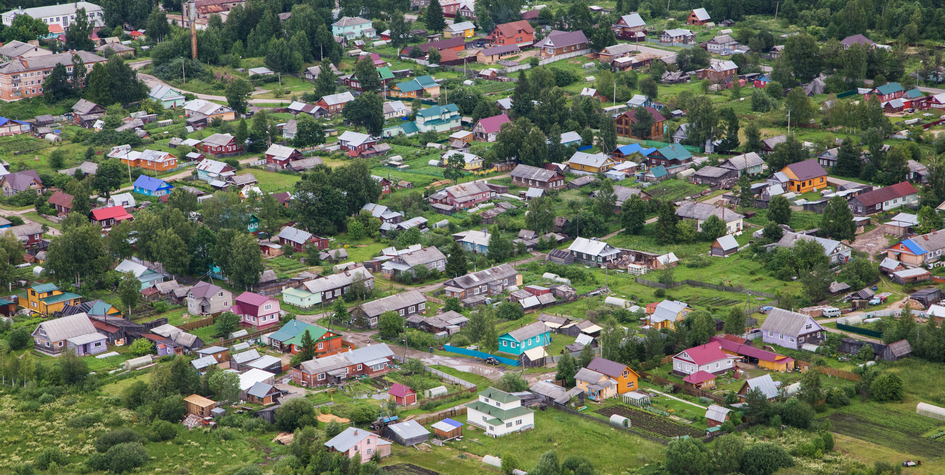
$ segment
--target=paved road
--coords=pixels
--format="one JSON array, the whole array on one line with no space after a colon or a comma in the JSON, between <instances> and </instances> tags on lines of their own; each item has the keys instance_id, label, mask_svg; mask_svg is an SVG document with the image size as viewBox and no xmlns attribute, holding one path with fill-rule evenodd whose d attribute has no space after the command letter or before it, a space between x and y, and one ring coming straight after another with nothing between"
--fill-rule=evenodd
<instances>
[{"instance_id":1,"label":"paved road","mask_svg":"<svg viewBox=\"0 0 945 475\"><path fill-rule=\"evenodd\" d=\"M922 92L931 93L929 94L935 95L945 93L945 89L940 88L918 87L918 89Z\"/></svg>"},{"instance_id":2,"label":"paved road","mask_svg":"<svg viewBox=\"0 0 945 475\"><path fill-rule=\"evenodd\" d=\"M173 87L160 79L148 74L138 72L138 78L144 82L150 89L157 85L161 85ZM218 101L227 102L227 97L215 95L193 93L197 98L209 101ZM282 102L288 103L289 101L274 99L249 99L248 104L268 104ZM137 62L131 64L132 69L136 71L152 63L150 59L145 61ZM271 91L258 88L251 93L251 96L264 94ZM190 91L183 90L182 92L189 93Z\"/></svg>"}]
</instances>

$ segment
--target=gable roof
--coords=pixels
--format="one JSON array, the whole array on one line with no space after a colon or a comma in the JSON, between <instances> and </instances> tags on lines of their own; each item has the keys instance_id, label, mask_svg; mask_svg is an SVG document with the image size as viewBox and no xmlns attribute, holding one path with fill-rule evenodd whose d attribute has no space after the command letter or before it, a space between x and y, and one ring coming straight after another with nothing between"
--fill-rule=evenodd
<instances>
[{"instance_id":1,"label":"gable roof","mask_svg":"<svg viewBox=\"0 0 945 475\"><path fill-rule=\"evenodd\" d=\"M354 96L350 92L346 91L341 93L322 96L321 100L324 101L328 106L332 105L343 104L354 100Z\"/></svg>"},{"instance_id":2,"label":"gable roof","mask_svg":"<svg viewBox=\"0 0 945 475\"><path fill-rule=\"evenodd\" d=\"M762 166L764 162L758 154L754 152L744 153L730 158L721 163L720 167L738 170L744 170L758 166Z\"/></svg>"},{"instance_id":3,"label":"gable roof","mask_svg":"<svg viewBox=\"0 0 945 475\"><path fill-rule=\"evenodd\" d=\"M855 199L866 206L873 206L880 203L894 199L901 198L917 193L916 189L910 182L904 181L894 185L888 186L857 195Z\"/></svg>"},{"instance_id":4,"label":"gable roof","mask_svg":"<svg viewBox=\"0 0 945 475\"><path fill-rule=\"evenodd\" d=\"M713 380L717 378L717 375L701 370L694 373L690 374L683 378L684 382L692 384L698 384Z\"/></svg>"},{"instance_id":5,"label":"gable roof","mask_svg":"<svg viewBox=\"0 0 945 475\"><path fill-rule=\"evenodd\" d=\"M125 211L124 207L120 206L112 206L112 207L93 209L91 212L95 221L102 221L108 219L114 219L121 220L130 218L133 216Z\"/></svg>"},{"instance_id":6,"label":"gable roof","mask_svg":"<svg viewBox=\"0 0 945 475\"><path fill-rule=\"evenodd\" d=\"M596 357L586 366L589 369L616 379L623 376L623 373L626 369L635 374L637 374L627 366L601 357Z\"/></svg>"},{"instance_id":7,"label":"gable roof","mask_svg":"<svg viewBox=\"0 0 945 475\"><path fill-rule=\"evenodd\" d=\"M875 88L873 92L878 94L885 95L893 94L897 92L901 92L905 89L897 82L892 82L879 87Z\"/></svg>"},{"instance_id":8,"label":"gable roof","mask_svg":"<svg viewBox=\"0 0 945 475\"><path fill-rule=\"evenodd\" d=\"M235 142L235 137L230 134L224 134L216 133L204 139L203 138L203 143L213 146L224 146L230 144L231 142Z\"/></svg>"},{"instance_id":9,"label":"gable roof","mask_svg":"<svg viewBox=\"0 0 945 475\"><path fill-rule=\"evenodd\" d=\"M537 167L522 164L518 164L509 174L514 178L519 178L525 180L534 180L540 182L547 182L559 174L555 171Z\"/></svg>"},{"instance_id":10,"label":"gable roof","mask_svg":"<svg viewBox=\"0 0 945 475\"><path fill-rule=\"evenodd\" d=\"M653 122L662 122L666 120L657 109L648 106L644 109L651 115ZM635 114L638 108L634 107L623 113L625 115L632 121L636 121Z\"/></svg>"},{"instance_id":11,"label":"gable roof","mask_svg":"<svg viewBox=\"0 0 945 475\"><path fill-rule=\"evenodd\" d=\"M602 256L609 255L620 252L607 243L596 239L591 239L578 237L568 246L568 251L573 253L577 252L593 256Z\"/></svg>"},{"instance_id":12,"label":"gable roof","mask_svg":"<svg viewBox=\"0 0 945 475\"><path fill-rule=\"evenodd\" d=\"M840 41L841 45L848 47L854 44L858 44L871 46L877 44L860 33L855 35L849 36Z\"/></svg>"},{"instance_id":13,"label":"gable roof","mask_svg":"<svg viewBox=\"0 0 945 475\"><path fill-rule=\"evenodd\" d=\"M739 220L744 218L744 216L736 212L723 207L719 207L709 204L691 201L686 201L677 208L676 215L683 218L695 219L703 221L714 215L721 219L725 223Z\"/></svg>"},{"instance_id":14,"label":"gable roof","mask_svg":"<svg viewBox=\"0 0 945 475\"><path fill-rule=\"evenodd\" d=\"M684 352L689 359L699 366L730 357L721 350L721 345L717 342L710 342L703 345L689 348L678 354L674 357L684 358L681 356Z\"/></svg>"},{"instance_id":15,"label":"gable roof","mask_svg":"<svg viewBox=\"0 0 945 475\"><path fill-rule=\"evenodd\" d=\"M362 304L360 308L362 312L370 318L379 316L386 311L393 311L407 307L418 305L427 301L426 297L418 291L411 290L406 292L400 293Z\"/></svg>"},{"instance_id":16,"label":"gable roof","mask_svg":"<svg viewBox=\"0 0 945 475\"><path fill-rule=\"evenodd\" d=\"M341 452L346 452L357 445L363 440L370 437L378 437L378 435L366 430L353 427L348 427L342 432L328 441L324 443L325 447ZM380 440L378 444L380 446Z\"/></svg>"},{"instance_id":17,"label":"gable roof","mask_svg":"<svg viewBox=\"0 0 945 475\"><path fill-rule=\"evenodd\" d=\"M567 161L570 163L598 168L604 166L610 159L607 155L600 153L592 154L578 151Z\"/></svg>"},{"instance_id":18,"label":"gable roof","mask_svg":"<svg viewBox=\"0 0 945 475\"><path fill-rule=\"evenodd\" d=\"M309 242L309 240L314 236L306 231L289 226L284 227L277 236L277 237L294 243L303 245Z\"/></svg>"},{"instance_id":19,"label":"gable roof","mask_svg":"<svg viewBox=\"0 0 945 475\"><path fill-rule=\"evenodd\" d=\"M692 12L696 17L698 21L706 21L711 19L705 8L697 8L692 11Z\"/></svg>"},{"instance_id":20,"label":"gable roof","mask_svg":"<svg viewBox=\"0 0 945 475\"><path fill-rule=\"evenodd\" d=\"M9 185L12 190L17 192L27 190L34 182L38 185L42 186L43 182L36 171L31 169L12 173L2 176L2 180Z\"/></svg>"},{"instance_id":21,"label":"gable roof","mask_svg":"<svg viewBox=\"0 0 945 475\"><path fill-rule=\"evenodd\" d=\"M510 118L504 113L498 115L480 119L478 123L481 126L485 133L495 133L499 132L502 124L509 122L511 122Z\"/></svg>"},{"instance_id":22,"label":"gable roof","mask_svg":"<svg viewBox=\"0 0 945 475\"><path fill-rule=\"evenodd\" d=\"M297 149L277 144L273 144L266 150L265 155L271 155L276 158L284 159L288 159L292 155L298 151Z\"/></svg>"},{"instance_id":23,"label":"gable roof","mask_svg":"<svg viewBox=\"0 0 945 475\"><path fill-rule=\"evenodd\" d=\"M771 310L765 320L760 327L763 332L770 332L797 337L803 330L806 323L812 319L807 315L782 309L776 307Z\"/></svg>"},{"instance_id":24,"label":"gable roof","mask_svg":"<svg viewBox=\"0 0 945 475\"><path fill-rule=\"evenodd\" d=\"M560 48L570 46L574 46L589 43L587 38L582 30L574 31L565 31L553 30L550 34L536 45L537 48L548 47Z\"/></svg>"},{"instance_id":25,"label":"gable roof","mask_svg":"<svg viewBox=\"0 0 945 475\"><path fill-rule=\"evenodd\" d=\"M537 336L550 332L550 329L542 322L535 322L507 333L506 334L515 340L520 342L528 339Z\"/></svg>"},{"instance_id":26,"label":"gable roof","mask_svg":"<svg viewBox=\"0 0 945 475\"><path fill-rule=\"evenodd\" d=\"M58 189L47 201L49 204L62 206L62 207L71 209L73 205L73 201L74 197Z\"/></svg>"},{"instance_id":27,"label":"gable roof","mask_svg":"<svg viewBox=\"0 0 945 475\"><path fill-rule=\"evenodd\" d=\"M734 237L730 234L726 234L726 235L719 238L713 244L717 243L719 248L725 251L738 248L738 244Z\"/></svg>"},{"instance_id":28,"label":"gable roof","mask_svg":"<svg viewBox=\"0 0 945 475\"><path fill-rule=\"evenodd\" d=\"M96 334L96 329L85 312L60 318L41 322L38 326L37 330L41 328L45 333L47 338L51 341L59 341L83 335L92 334Z\"/></svg>"},{"instance_id":29,"label":"gable roof","mask_svg":"<svg viewBox=\"0 0 945 475\"><path fill-rule=\"evenodd\" d=\"M725 422L728 415L728 413L732 410L713 404L708 407L705 416L706 419L718 422Z\"/></svg>"},{"instance_id":30,"label":"gable roof","mask_svg":"<svg viewBox=\"0 0 945 475\"><path fill-rule=\"evenodd\" d=\"M907 340L904 339L887 345L887 349L896 357L900 357L909 356L912 352L911 346Z\"/></svg>"},{"instance_id":31,"label":"gable roof","mask_svg":"<svg viewBox=\"0 0 945 475\"><path fill-rule=\"evenodd\" d=\"M826 176L828 174L819 163L817 159L809 159L803 161L787 165L785 168L789 169L797 178L798 181L803 181L810 180L814 178Z\"/></svg>"},{"instance_id":32,"label":"gable roof","mask_svg":"<svg viewBox=\"0 0 945 475\"><path fill-rule=\"evenodd\" d=\"M411 394L417 394L414 390L406 386L399 383L395 383L389 388L388 394L397 397L405 397Z\"/></svg>"},{"instance_id":33,"label":"gable roof","mask_svg":"<svg viewBox=\"0 0 945 475\"><path fill-rule=\"evenodd\" d=\"M634 27L646 26L646 23L638 13L634 12L626 15L623 15L618 22L622 22L627 27L633 28Z\"/></svg>"},{"instance_id":34,"label":"gable roof","mask_svg":"<svg viewBox=\"0 0 945 475\"><path fill-rule=\"evenodd\" d=\"M513 37L517 35L520 30L526 34L534 34L534 29L526 20L520 20L512 22L496 25L494 32L495 32L504 37Z\"/></svg>"},{"instance_id":35,"label":"gable roof","mask_svg":"<svg viewBox=\"0 0 945 475\"><path fill-rule=\"evenodd\" d=\"M159 190L165 187L169 187L173 188L174 187L163 180L145 175L140 175L135 181L133 185L134 188L140 188L154 192Z\"/></svg>"},{"instance_id":36,"label":"gable roof","mask_svg":"<svg viewBox=\"0 0 945 475\"><path fill-rule=\"evenodd\" d=\"M757 388L768 399L776 398L779 393L778 387L769 374L767 374L747 380L745 383L748 387L749 392Z\"/></svg>"}]
</instances>

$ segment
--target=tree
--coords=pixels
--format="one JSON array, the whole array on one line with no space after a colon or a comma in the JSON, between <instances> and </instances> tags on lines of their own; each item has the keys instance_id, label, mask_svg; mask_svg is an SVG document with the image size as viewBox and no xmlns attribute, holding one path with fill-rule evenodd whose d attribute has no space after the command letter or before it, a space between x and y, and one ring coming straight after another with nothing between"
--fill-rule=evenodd
<instances>
[{"instance_id":1,"label":"tree","mask_svg":"<svg viewBox=\"0 0 945 475\"><path fill-rule=\"evenodd\" d=\"M73 68L71 85L75 94L77 95L81 93L81 89L85 87L88 71L81 57L73 54L72 61Z\"/></svg>"},{"instance_id":2,"label":"tree","mask_svg":"<svg viewBox=\"0 0 945 475\"><path fill-rule=\"evenodd\" d=\"M511 371L504 373L495 383L494 387L499 390L511 393L527 391L529 386L527 381L524 380L518 373Z\"/></svg>"},{"instance_id":3,"label":"tree","mask_svg":"<svg viewBox=\"0 0 945 475\"><path fill-rule=\"evenodd\" d=\"M47 103L55 103L68 97L72 96L73 92L72 86L69 82L69 75L66 70L65 66L61 63L57 63L43 82L43 95Z\"/></svg>"},{"instance_id":4,"label":"tree","mask_svg":"<svg viewBox=\"0 0 945 475\"><path fill-rule=\"evenodd\" d=\"M379 335L382 339L389 340L395 339L404 329L405 322L404 318L399 316L395 311L387 311L380 315L378 322Z\"/></svg>"},{"instance_id":5,"label":"tree","mask_svg":"<svg viewBox=\"0 0 945 475\"><path fill-rule=\"evenodd\" d=\"M746 317L743 311L737 307L732 307L725 321L723 329L725 333L735 335L741 335L745 333L746 329Z\"/></svg>"},{"instance_id":6,"label":"tree","mask_svg":"<svg viewBox=\"0 0 945 475\"><path fill-rule=\"evenodd\" d=\"M329 66L330 63L323 61L318 75L315 82L315 95L320 98L326 95L334 94L336 90L336 76L331 70Z\"/></svg>"},{"instance_id":7,"label":"tree","mask_svg":"<svg viewBox=\"0 0 945 475\"><path fill-rule=\"evenodd\" d=\"M379 74L370 56L369 55L365 55L358 60L355 64L354 74L358 81L362 90L366 92L372 92L378 90L381 85Z\"/></svg>"},{"instance_id":8,"label":"tree","mask_svg":"<svg viewBox=\"0 0 945 475\"><path fill-rule=\"evenodd\" d=\"M450 278L458 277L466 274L468 270L468 265L465 252L455 240L451 245L447 259L445 274Z\"/></svg>"},{"instance_id":9,"label":"tree","mask_svg":"<svg viewBox=\"0 0 945 475\"><path fill-rule=\"evenodd\" d=\"M820 229L823 234L832 239L841 240L853 240L856 228L856 224L853 220L853 216L844 198L840 196L834 196L828 200L827 206L823 210Z\"/></svg>"},{"instance_id":10,"label":"tree","mask_svg":"<svg viewBox=\"0 0 945 475\"><path fill-rule=\"evenodd\" d=\"M227 229L242 231L246 230L248 224L250 219L250 211L247 202L242 201L237 193L233 191L215 193L212 198L203 202L201 209L201 215L203 223L212 229L218 230Z\"/></svg>"},{"instance_id":11,"label":"tree","mask_svg":"<svg viewBox=\"0 0 945 475\"><path fill-rule=\"evenodd\" d=\"M790 208L790 204L786 198L780 194L771 198L768 208L768 219L778 224L788 224L791 218L792 211Z\"/></svg>"},{"instance_id":12,"label":"tree","mask_svg":"<svg viewBox=\"0 0 945 475\"><path fill-rule=\"evenodd\" d=\"M615 194L612 180L606 179L601 182L600 187L597 192L597 195L594 199L593 209L596 214L606 220L613 216L616 203L616 196Z\"/></svg>"},{"instance_id":13,"label":"tree","mask_svg":"<svg viewBox=\"0 0 945 475\"><path fill-rule=\"evenodd\" d=\"M923 206L918 213L918 220L919 224L915 231L919 234L925 234L942 228L943 219L931 206Z\"/></svg>"},{"instance_id":14,"label":"tree","mask_svg":"<svg viewBox=\"0 0 945 475\"><path fill-rule=\"evenodd\" d=\"M126 313L129 319L133 309L140 301L141 282L137 278L132 272L127 272L123 274L118 286L117 293L121 302L125 307Z\"/></svg>"},{"instance_id":15,"label":"tree","mask_svg":"<svg viewBox=\"0 0 945 475\"><path fill-rule=\"evenodd\" d=\"M552 198L545 196L530 200L528 207L528 211L525 217L525 222L526 228L534 231L540 235L545 234L554 228L556 214Z\"/></svg>"},{"instance_id":16,"label":"tree","mask_svg":"<svg viewBox=\"0 0 945 475\"><path fill-rule=\"evenodd\" d=\"M670 442L666 452L664 463L664 467L668 473L686 475L700 475L706 472L710 458L708 451L701 441L691 438L686 439L675 439Z\"/></svg>"},{"instance_id":17,"label":"tree","mask_svg":"<svg viewBox=\"0 0 945 475\"><path fill-rule=\"evenodd\" d=\"M248 289L258 283L261 274L264 270L260 249L255 237L250 234L244 234L240 233L233 241L230 247L230 257L224 271L227 276L234 285Z\"/></svg>"},{"instance_id":18,"label":"tree","mask_svg":"<svg viewBox=\"0 0 945 475\"><path fill-rule=\"evenodd\" d=\"M403 12L398 10L393 13L389 24L391 43L393 47L399 50L406 46L410 37L410 26L406 23Z\"/></svg>"},{"instance_id":19,"label":"tree","mask_svg":"<svg viewBox=\"0 0 945 475\"><path fill-rule=\"evenodd\" d=\"M32 339L30 331L25 327L19 327L10 332L7 342L11 350L15 351L23 349L32 343Z\"/></svg>"},{"instance_id":20,"label":"tree","mask_svg":"<svg viewBox=\"0 0 945 475\"><path fill-rule=\"evenodd\" d=\"M802 124L807 124L813 116L815 112L815 108L803 88L797 87L792 90L785 99L784 106L790 114L790 122L795 125Z\"/></svg>"},{"instance_id":21,"label":"tree","mask_svg":"<svg viewBox=\"0 0 945 475\"><path fill-rule=\"evenodd\" d=\"M228 311L219 315L216 320L214 336L223 339L229 338L229 335L236 331L239 327L240 323L240 316Z\"/></svg>"},{"instance_id":22,"label":"tree","mask_svg":"<svg viewBox=\"0 0 945 475\"><path fill-rule=\"evenodd\" d=\"M651 136L652 129L654 122L652 115L643 107L636 107L633 111L633 116L635 120L631 125L631 134L638 139L645 140Z\"/></svg>"},{"instance_id":23,"label":"tree","mask_svg":"<svg viewBox=\"0 0 945 475\"><path fill-rule=\"evenodd\" d=\"M599 130L599 144L602 150L609 151L616 149L617 141L616 127L612 115L605 113L600 115Z\"/></svg>"},{"instance_id":24,"label":"tree","mask_svg":"<svg viewBox=\"0 0 945 475\"><path fill-rule=\"evenodd\" d=\"M852 139L848 138L842 142L838 150L836 164L833 168L833 172L840 176L849 177L859 177L861 173L862 161L860 153Z\"/></svg>"},{"instance_id":25,"label":"tree","mask_svg":"<svg viewBox=\"0 0 945 475\"><path fill-rule=\"evenodd\" d=\"M275 425L280 431L293 432L297 429L310 426L317 427L316 411L311 401L305 398L293 398L283 403L275 412Z\"/></svg>"},{"instance_id":26,"label":"tree","mask_svg":"<svg viewBox=\"0 0 945 475\"><path fill-rule=\"evenodd\" d=\"M190 254L180 251L187 248L186 242L172 229L163 229L158 236L157 243L158 256L166 271L175 276L181 276L187 273L190 268Z\"/></svg>"},{"instance_id":27,"label":"tree","mask_svg":"<svg viewBox=\"0 0 945 475\"><path fill-rule=\"evenodd\" d=\"M716 127L719 119L719 115L708 96L697 96L691 100L687 112L689 124L687 131L688 135L686 141L687 144L698 147L704 147L707 140L711 140L715 139Z\"/></svg>"},{"instance_id":28,"label":"tree","mask_svg":"<svg viewBox=\"0 0 945 475\"><path fill-rule=\"evenodd\" d=\"M749 122L745 130L745 134L746 138L744 150L746 152L759 152L762 148L761 133L757 121L749 121Z\"/></svg>"},{"instance_id":29,"label":"tree","mask_svg":"<svg viewBox=\"0 0 945 475\"><path fill-rule=\"evenodd\" d=\"M372 93L363 93L354 100L346 104L342 113L346 121L352 124L356 127L365 127L368 134L375 136L380 136L384 125L383 105L384 101L379 95Z\"/></svg>"},{"instance_id":30,"label":"tree","mask_svg":"<svg viewBox=\"0 0 945 475\"><path fill-rule=\"evenodd\" d=\"M138 338L131 344L130 349L131 353L137 356L141 356L153 353L154 345L151 341L145 338Z\"/></svg>"},{"instance_id":31,"label":"tree","mask_svg":"<svg viewBox=\"0 0 945 475\"><path fill-rule=\"evenodd\" d=\"M713 463L721 473L726 474L737 472L739 469L741 460L745 449L743 440L737 434L728 434L718 439L714 444Z\"/></svg>"},{"instance_id":32,"label":"tree","mask_svg":"<svg viewBox=\"0 0 945 475\"><path fill-rule=\"evenodd\" d=\"M718 216L712 215L707 218L701 225L702 235L704 241L709 242L715 241L718 238L727 234L727 230L726 223L721 220Z\"/></svg>"},{"instance_id":33,"label":"tree","mask_svg":"<svg viewBox=\"0 0 945 475\"><path fill-rule=\"evenodd\" d=\"M822 61L820 57L820 46L816 39L805 33L789 37L786 41L783 54L785 61L791 68L798 81L805 83L810 81L816 77L821 71L822 65Z\"/></svg>"},{"instance_id":34,"label":"tree","mask_svg":"<svg viewBox=\"0 0 945 475\"><path fill-rule=\"evenodd\" d=\"M743 207L754 207L755 195L751 187L751 182L746 173L739 177L738 183L739 191L738 197L739 201L738 204Z\"/></svg>"},{"instance_id":35,"label":"tree","mask_svg":"<svg viewBox=\"0 0 945 475\"><path fill-rule=\"evenodd\" d=\"M504 301L496 309L496 315L499 319L508 321L521 319L524 315L524 311L522 306L519 302Z\"/></svg>"},{"instance_id":36,"label":"tree","mask_svg":"<svg viewBox=\"0 0 945 475\"><path fill-rule=\"evenodd\" d=\"M557 367L557 371L555 376L555 380L560 381L564 381L565 387L570 388L575 386L575 376L577 372L576 363L574 359L569 352L565 352L559 361Z\"/></svg>"},{"instance_id":37,"label":"tree","mask_svg":"<svg viewBox=\"0 0 945 475\"><path fill-rule=\"evenodd\" d=\"M240 114L245 114L248 106L248 98L253 89L252 84L244 80L237 78L229 83L225 90L225 97L230 108Z\"/></svg>"},{"instance_id":38,"label":"tree","mask_svg":"<svg viewBox=\"0 0 945 475\"><path fill-rule=\"evenodd\" d=\"M75 17L72 23L66 28L65 37L65 44L66 48L76 50L94 51L95 43L90 39L92 32L93 26L90 22L87 14L85 8L79 8L75 13Z\"/></svg>"},{"instance_id":39,"label":"tree","mask_svg":"<svg viewBox=\"0 0 945 475\"><path fill-rule=\"evenodd\" d=\"M743 453L741 461L741 471L746 475L772 475L781 468L794 466L794 462L791 456L780 446L769 443L759 443L754 445Z\"/></svg>"},{"instance_id":40,"label":"tree","mask_svg":"<svg viewBox=\"0 0 945 475\"><path fill-rule=\"evenodd\" d=\"M302 336L301 340L301 344L300 359L303 361L308 361L314 359L316 350L315 343L309 330L307 328Z\"/></svg>"},{"instance_id":41,"label":"tree","mask_svg":"<svg viewBox=\"0 0 945 475\"><path fill-rule=\"evenodd\" d=\"M428 55L427 60L429 64L434 65L439 64L442 58L439 50L435 48L430 48L428 51Z\"/></svg>"},{"instance_id":42,"label":"tree","mask_svg":"<svg viewBox=\"0 0 945 475\"><path fill-rule=\"evenodd\" d=\"M40 18L33 19L30 15L15 15L11 25L2 30L2 37L4 42L17 41L25 43L43 38L48 35L48 25Z\"/></svg>"},{"instance_id":43,"label":"tree","mask_svg":"<svg viewBox=\"0 0 945 475\"><path fill-rule=\"evenodd\" d=\"M214 371L208 380L208 385L210 390L213 394L216 401L226 403L233 403L239 401L240 388L239 384L240 380L239 376L235 373L230 371Z\"/></svg>"},{"instance_id":44,"label":"tree","mask_svg":"<svg viewBox=\"0 0 945 475\"><path fill-rule=\"evenodd\" d=\"M724 137L717 148L717 152L727 152L736 150L740 146L739 131L740 127L738 118L733 109L729 107L721 110L721 120L723 125Z\"/></svg>"},{"instance_id":45,"label":"tree","mask_svg":"<svg viewBox=\"0 0 945 475\"><path fill-rule=\"evenodd\" d=\"M649 98L650 100L655 101L658 95L658 83L651 76L646 76L639 81L639 86L641 93Z\"/></svg>"},{"instance_id":46,"label":"tree","mask_svg":"<svg viewBox=\"0 0 945 475\"><path fill-rule=\"evenodd\" d=\"M429 31L434 32L442 32L446 27L446 22L444 18L443 11L439 0L432 0L427 8L426 14L424 20Z\"/></svg>"},{"instance_id":47,"label":"tree","mask_svg":"<svg viewBox=\"0 0 945 475\"><path fill-rule=\"evenodd\" d=\"M590 363L594 359L595 355L593 348L589 344L585 344L582 348L579 355L578 362L578 367L586 368Z\"/></svg>"},{"instance_id":48,"label":"tree","mask_svg":"<svg viewBox=\"0 0 945 475\"><path fill-rule=\"evenodd\" d=\"M443 175L447 180L451 180L458 184L458 180L464 176L464 171L466 164L462 153L455 153L450 155L444 166Z\"/></svg>"},{"instance_id":49,"label":"tree","mask_svg":"<svg viewBox=\"0 0 945 475\"><path fill-rule=\"evenodd\" d=\"M298 72L302 68L304 60L296 40L294 38L289 41L283 38L277 38L273 37L267 42L264 60L265 65L273 71L280 73L293 74ZM301 41L306 42L302 37L299 37Z\"/></svg>"},{"instance_id":50,"label":"tree","mask_svg":"<svg viewBox=\"0 0 945 475\"><path fill-rule=\"evenodd\" d=\"M631 197L624 202L621 209L620 221L626 232L633 235L638 235L644 230L647 208L646 204L638 195L631 195Z\"/></svg>"},{"instance_id":51,"label":"tree","mask_svg":"<svg viewBox=\"0 0 945 475\"><path fill-rule=\"evenodd\" d=\"M592 30L589 38L594 49L594 50L599 51L607 47L617 44L617 41L614 33L612 29L612 23L606 16L599 21L597 26Z\"/></svg>"},{"instance_id":52,"label":"tree","mask_svg":"<svg viewBox=\"0 0 945 475\"><path fill-rule=\"evenodd\" d=\"M488 244L488 250L487 257L494 262L501 262L511 256L512 252L512 246L511 241L503 237L500 232L498 226L494 226L490 231L490 236Z\"/></svg>"},{"instance_id":53,"label":"tree","mask_svg":"<svg viewBox=\"0 0 945 475\"><path fill-rule=\"evenodd\" d=\"M894 373L884 373L875 378L869 387L870 394L875 400L880 402L901 401L904 399L904 390L903 383L900 377Z\"/></svg>"},{"instance_id":54,"label":"tree","mask_svg":"<svg viewBox=\"0 0 945 475\"><path fill-rule=\"evenodd\" d=\"M675 243L678 218L675 213L675 208L671 202L667 201L660 205L656 227L656 239L659 244L671 244Z\"/></svg>"}]
</instances>

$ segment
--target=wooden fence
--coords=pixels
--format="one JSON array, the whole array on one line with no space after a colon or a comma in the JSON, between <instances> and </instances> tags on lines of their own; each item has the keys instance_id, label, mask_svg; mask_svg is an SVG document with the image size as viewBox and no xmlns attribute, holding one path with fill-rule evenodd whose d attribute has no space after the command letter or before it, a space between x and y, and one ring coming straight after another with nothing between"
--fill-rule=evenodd
<instances>
[{"instance_id":1,"label":"wooden fence","mask_svg":"<svg viewBox=\"0 0 945 475\"><path fill-rule=\"evenodd\" d=\"M184 330L188 331L192 330L206 327L210 326L214 324L215 318L211 316L198 320L191 321L177 326Z\"/></svg>"},{"instance_id":2,"label":"wooden fence","mask_svg":"<svg viewBox=\"0 0 945 475\"><path fill-rule=\"evenodd\" d=\"M810 363L799 360L795 362L799 366L806 366L820 373L828 376L855 382L861 381L861 376L855 373L850 372L828 367L810 364Z\"/></svg>"},{"instance_id":3,"label":"wooden fence","mask_svg":"<svg viewBox=\"0 0 945 475\"><path fill-rule=\"evenodd\" d=\"M417 415L413 420L422 425L424 425L442 420L446 418L451 418L467 414L467 409L465 406L460 406L452 408L437 413Z\"/></svg>"},{"instance_id":4,"label":"wooden fence","mask_svg":"<svg viewBox=\"0 0 945 475\"><path fill-rule=\"evenodd\" d=\"M470 389L474 390L478 387L474 384L466 381L446 373L432 368L428 366L424 366L425 371L429 372L434 375L442 379L461 386L468 390Z\"/></svg>"}]
</instances>

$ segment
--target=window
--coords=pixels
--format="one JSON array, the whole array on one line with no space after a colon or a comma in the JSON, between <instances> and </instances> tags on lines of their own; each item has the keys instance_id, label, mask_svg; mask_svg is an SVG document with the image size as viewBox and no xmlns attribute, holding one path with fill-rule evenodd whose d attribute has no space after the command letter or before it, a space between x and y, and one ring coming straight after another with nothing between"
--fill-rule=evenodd
<instances>
[{"instance_id":1,"label":"window","mask_svg":"<svg viewBox=\"0 0 945 475\"><path fill-rule=\"evenodd\" d=\"M362 364L358 364L357 367L357 371L361 371L362 369Z\"/></svg>"},{"instance_id":2,"label":"window","mask_svg":"<svg viewBox=\"0 0 945 475\"><path fill-rule=\"evenodd\" d=\"M370 456L372 452L372 449L368 448L366 452L368 456L369 455ZM368 445L370 442L370 440L368 440L367 443Z\"/></svg>"},{"instance_id":3,"label":"window","mask_svg":"<svg viewBox=\"0 0 945 475\"><path fill-rule=\"evenodd\" d=\"M322 374L318 374L317 379L317 380L321 381L325 379L325 373L320 373Z\"/></svg>"},{"instance_id":4,"label":"window","mask_svg":"<svg viewBox=\"0 0 945 475\"><path fill-rule=\"evenodd\" d=\"M511 428L512 426L512 422L508 422L507 424L506 422L506 428Z\"/></svg>"},{"instance_id":5,"label":"window","mask_svg":"<svg viewBox=\"0 0 945 475\"><path fill-rule=\"evenodd\" d=\"M483 423L484 422L488 419L487 418L486 416L482 416Z\"/></svg>"},{"instance_id":6,"label":"window","mask_svg":"<svg viewBox=\"0 0 945 475\"><path fill-rule=\"evenodd\" d=\"M404 317L405 313L404 309L400 309L399 311L399 315Z\"/></svg>"},{"instance_id":7,"label":"window","mask_svg":"<svg viewBox=\"0 0 945 475\"><path fill-rule=\"evenodd\" d=\"M271 304L268 304L264 306L264 310L271 310L272 306Z\"/></svg>"},{"instance_id":8,"label":"window","mask_svg":"<svg viewBox=\"0 0 945 475\"><path fill-rule=\"evenodd\" d=\"M522 420L520 419L519 419L515 421L515 425L520 425L522 424Z\"/></svg>"},{"instance_id":9,"label":"window","mask_svg":"<svg viewBox=\"0 0 945 475\"><path fill-rule=\"evenodd\" d=\"M317 349L321 350L322 348L323 350L323 343L321 342L320 341L317 345Z\"/></svg>"},{"instance_id":10,"label":"window","mask_svg":"<svg viewBox=\"0 0 945 475\"><path fill-rule=\"evenodd\" d=\"M496 401L498 402L496 402L496 407L501 407L501 402Z\"/></svg>"}]
</instances>

